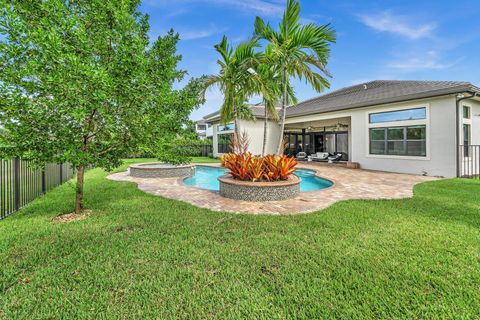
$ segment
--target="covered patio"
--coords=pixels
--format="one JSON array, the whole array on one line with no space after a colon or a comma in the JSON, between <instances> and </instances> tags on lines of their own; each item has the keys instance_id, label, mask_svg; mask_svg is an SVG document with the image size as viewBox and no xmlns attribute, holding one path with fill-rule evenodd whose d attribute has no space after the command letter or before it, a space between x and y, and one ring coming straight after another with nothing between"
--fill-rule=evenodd
<instances>
[{"instance_id":1,"label":"covered patio","mask_svg":"<svg viewBox=\"0 0 480 320\"><path fill-rule=\"evenodd\" d=\"M285 153L292 156L296 156L300 152L304 152L308 155L312 155L318 152L327 152L333 155L341 152L342 156L341 161L349 161L351 152L350 143L351 121L350 117L311 121L301 121L297 122L293 121L286 124L284 134L288 142Z\"/></svg>"}]
</instances>

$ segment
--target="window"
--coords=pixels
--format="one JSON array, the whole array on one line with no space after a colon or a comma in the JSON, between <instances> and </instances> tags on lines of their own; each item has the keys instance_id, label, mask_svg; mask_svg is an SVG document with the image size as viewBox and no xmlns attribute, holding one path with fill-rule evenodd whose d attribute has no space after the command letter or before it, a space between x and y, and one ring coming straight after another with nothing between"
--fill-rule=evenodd
<instances>
[{"instance_id":1,"label":"window","mask_svg":"<svg viewBox=\"0 0 480 320\"><path fill-rule=\"evenodd\" d=\"M224 125L218 125L217 127L217 131L221 132L224 131L233 131L235 129L235 125L232 123Z\"/></svg>"},{"instance_id":2,"label":"window","mask_svg":"<svg viewBox=\"0 0 480 320\"><path fill-rule=\"evenodd\" d=\"M336 143L335 139L336 135L333 133L327 133L329 134L325 134L325 152L328 152L332 154L337 151L335 147Z\"/></svg>"},{"instance_id":3,"label":"window","mask_svg":"<svg viewBox=\"0 0 480 320\"><path fill-rule=\"evenodd\" d=\"M426 119L426 107L421 107L423 108L419 108L402 110L386 112L374 113L369 114L369 123L378 123L389 122L400 121L417 120Z\"/></svg>"},{"instance_id":4,"label":"window","mask_svg":"<svg viewBox=\"0 0 480 320\"><path fill-rule=\"evenodd\" d=\"M216 137L218 137L218 153L226 153L230 152L230 144L231 134L220 134Z\"/></svg>"},{"instance_id":5,"label":"window","mask_svg":"<svg viewBox=\"0 0 480 320\"><path fill-rule=\"evenodd\" d=\"M464 124L463 127L463 135L464 153L464 157L469 157L469 148L471 136L471 126L468 124Z\"/></svg>"},{"instance_id":6,"label":"window","mask_svg":"<svg viewBox=\"0 0 480 320\"><path fill-rule=\"evenodd\" d=\"M464 145L470 145L471 130L471 126L468 124L464 124L463 127L463 133Z\"/></svg>"},{"instance_id":7,"label":"window","mask_svg":"<svg viewBox=\"0 0 480 320\"><path fill-rule=\"evenodd\" d=\"M465 119L469 119L471 118L470 111L470 107L466 106L463 106L463 118Z\"/></svg>"},{"instance_id":8,"label":"window","mask_svg":"<svg viewBox=\"0 0 480 320\"><path fill-rule=\"evenodd\" d=\"M200 125L197 125L197 130L206 130L206 125L202 124L198 124Z\"/></svg>"},{"instance_id":9,"label":"window","mask_svg":"<svg viewBox=\"0 0 480 320\"><path fill-rule=\"evenodd\" d=\"M426 125L421 125L417 126L399 127L377 128L370 128L370 154L377 155L387 155L410 156L426 156Z\"/></svg>"}]
</instances>

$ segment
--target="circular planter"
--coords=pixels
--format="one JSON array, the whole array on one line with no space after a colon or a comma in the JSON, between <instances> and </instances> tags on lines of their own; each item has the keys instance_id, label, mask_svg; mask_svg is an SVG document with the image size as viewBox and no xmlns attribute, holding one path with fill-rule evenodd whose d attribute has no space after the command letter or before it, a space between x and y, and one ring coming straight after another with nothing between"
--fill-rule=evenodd
<instances>
[{"instance_id":1,"label":"circular planter","mask_svg":"<svg viewBox=\"0 0 480 320\"><path fill-rule=\"evenodd\" d=\"M294 198L300 193L300 178L294 175L291 175L288 180L271 182L261 182L241 181L233 179L230 175L224 175L218 178L220 185L220 195L224 197L239 200L262 202L263 201L273 201L284 200Z\"/></svg>"},{"instance_id":2,"label":"circular planter","mask_svg":"<svg viewBox=\"0 0 480 320\"><path fill-rule=\"evenodd\" d=\"M138 178L166 178L181 177L190 176L193 171L193 165L172 165L161 163L144 163L140 164L130 165L130 176Z\"/></svg>"}]
</instances>

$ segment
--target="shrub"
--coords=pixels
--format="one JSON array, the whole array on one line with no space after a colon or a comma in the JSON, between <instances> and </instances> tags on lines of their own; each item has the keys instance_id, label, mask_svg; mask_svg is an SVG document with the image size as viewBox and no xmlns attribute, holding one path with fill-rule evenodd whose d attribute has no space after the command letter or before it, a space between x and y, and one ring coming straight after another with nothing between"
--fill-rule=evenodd
<instances>
[{"instance_id":1,"label":"shrub","mask_svg":"<svg viewBox=\"0 0 480 320\"><path fill-rule=\"evenodd\" d=\"M254 156L249 152L244 152L240 153L229 153L224 155L219 159L224 167L230 170L228 173L235 179L239 180L256 182L261 181L272 181L287 180L290 175L294 173L297 163L294 158L283 155L282 156L268 155L264 157L258 157Z\"/></svg>"}]
</instances>

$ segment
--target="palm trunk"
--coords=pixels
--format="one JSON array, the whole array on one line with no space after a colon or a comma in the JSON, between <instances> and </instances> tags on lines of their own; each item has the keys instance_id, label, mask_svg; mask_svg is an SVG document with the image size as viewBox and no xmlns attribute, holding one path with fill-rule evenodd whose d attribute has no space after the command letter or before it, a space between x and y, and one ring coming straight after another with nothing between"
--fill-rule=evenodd
<instances>
[{"instance_id":1,"label":"palm trunk","mask_svg":"<svg viewBox=\"0 0 480 320\"><path fill-rule=\"evenodd\" d=\"M284 67L282 77L283 87L282 108L282 115L281 119L280 132L278 145L277 150L277 155L280 155L281 152L284 146L283 147L284 139L284 133L286 114L287 94L287 79L286 70Z\"/></svg>"},{"instance_id":2,"label":"palm trunk","mask_svg":"<svg viewBox=\"0 0 480 320\"><path fill-rule=\"evenodd\" d=\"M78 168L77 174L76 191L75 213L76 214L80 214L83 208L83 197L84 181L84 177L85 167L81 164Z\"/></svg>"},{"instance_id":3,"label":"palm trunk","mask_svg":"<svg viewBox=\"0 0 480 320\"><path fill-rule=\"evenodd\" d=\"M235 129L234 132L234 138L237 142L240 137L240 134L238 122L238 112L236 102L233 98L233 104L234 122ZM240 152L237 150L231 150L234 152Z\"/></svg>"},{"instance_id":4,"label":"palm trunk","mask_svg":"<svg viewBox=\"0 0 480 320\"><path fill-rule=\"evenodd\" d=\"M266 151L267 137L268 116L268 112L265 100L264 102L264 106L265 110L264 115L264 128L263 139L262 156L265 156Z\"/></svg>"}]
</instances>

